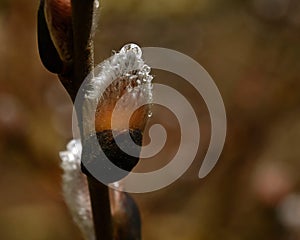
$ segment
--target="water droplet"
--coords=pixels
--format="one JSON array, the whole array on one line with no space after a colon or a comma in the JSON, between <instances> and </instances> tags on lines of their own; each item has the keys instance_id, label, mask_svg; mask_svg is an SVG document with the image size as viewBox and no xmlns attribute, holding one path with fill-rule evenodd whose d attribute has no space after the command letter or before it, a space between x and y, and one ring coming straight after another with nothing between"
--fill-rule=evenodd
<instances>
[{"instance_id":1,"label":"water droplet","mask_svg":"<svg viewBox=\"0 0 300 240\"><path fill-rule=\"evenodd\" d=\"M129 52L130 51L134 52L138 58L141 58L142 56L142 52L141 48L138 45L131 43L129 44L128 44L124 46L123 47L120 51L120 53L123 53L124 54Z\"/></svg>"},{"instance_id":2,"label":"water droplet","mask_svg":"<svg viewBox=\"0 0 300 240\"><path fill-rule=\"evenodd\" d=\"M148 117L151 118L153 115L152 111L149 111L148 113Z\"/></svg>"},{"instance_id":3,"label":"water droplet","mask_svg":"<svg viewBox=\"0 0 300 240\"><path fill-rule=\"evenodd\" d=\"M144 72L140 71L137 73L138 78L140 79L144 79L146 75Z\"/></svg>"},{"instance_id":4,"label":"water droplet","mask_svg":"<svg viewBox=\"0 0 300 240\"><path fill-rule=\"evenodd\" d=\"M132 81L136 79L136 75L131 75L129 78L130 81Z\"/></svg>"},{"instance_id":5,"label":"water droplet","mask_svg":"<svg viewBox=\"0 0 300 240\"><path fill-rule=\"evenodd\" d=\"M142 67L142 71L147 74L149 74L151 72L151 68L147 65L145 65Z\"/></svg>"},{"instance_id":6,"label":"water droplet","mask_svg":"<svg viewBox=\"0 0 300 240\"><path fill-rule=\"evenodd\" d=\"M141 83L141 81L139 80L137 80L137 84L140 85Z\"/></svg>"},{"instance_id":7,"label":"water droplet","mask_svg":"<svg viewBox=\"0 0 300 240\"><path fill-rule=\"evenodd\" d=\"M146 81L149 83L151 83L152 79L153 81L153 76L150 75L146 77Z\"/></svg>"},{"instance_id":8,"label":"water droplet","mask_svg":"<svg viewBox=\"0 0 300 240\"><path fill-rule=\"evenodd\" d=\"M130 86L127 86L127 92L129 93L133 90L132 86L128 85Z\"/></svg>"}]
</instances>

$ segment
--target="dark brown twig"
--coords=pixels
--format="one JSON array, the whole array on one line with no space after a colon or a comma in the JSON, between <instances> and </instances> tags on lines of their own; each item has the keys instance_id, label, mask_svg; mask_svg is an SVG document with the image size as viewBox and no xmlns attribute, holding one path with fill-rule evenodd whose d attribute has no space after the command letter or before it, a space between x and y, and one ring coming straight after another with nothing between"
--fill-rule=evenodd
<instances>
[{"instance_id":1,"label":"dark brown twig","mask_svg":"<svg viewBox=\"0 0 300 240\"><path fill-rule=\"evenodd\" d=\"M93 17L94 5L94 0L72 0L72 9L73 31L74 56L73 61L73 73L74 71L73 80L73 85L75 85L78 90L86 76L92 71L93 67L93 43L91 30L92 30Z\"/></svg>"},{"instance_id":2,"label":"dark brown twig","mask_svg":"<svg viewBox=\"0 0 300 240\"><path fill-rule=\"evenodd\" d=\"M73 77L74 84L78 90L86 76L93 70L93 45L91 29L92 31L94 0L72 0L73 35L74 42ZM112 225L110 205L108 187L92 177L92 176L84 171L87 175L93 215L95 232L97 240L112 240ZM78 116L78 122L82 127L82 116ZM81 131L82 135L84 139L83 131ZM83 154L82 158L86 156Z\"/></svg>"},{"instance_id":3,"label":"dark brown twig","mask_svg":"<svg viewBox=\"0 0 300 240\"><path fill-rule=\"evenodd\" d=\"M111 215L109 196L109 191L108 187L100 182L96 179L91 176L87 175L91 200L91 203L93 215L94 225L96 237L97 240L101 239L102 240L112 240L113 238L112 222Z\"/></svg>"}]
</instances>

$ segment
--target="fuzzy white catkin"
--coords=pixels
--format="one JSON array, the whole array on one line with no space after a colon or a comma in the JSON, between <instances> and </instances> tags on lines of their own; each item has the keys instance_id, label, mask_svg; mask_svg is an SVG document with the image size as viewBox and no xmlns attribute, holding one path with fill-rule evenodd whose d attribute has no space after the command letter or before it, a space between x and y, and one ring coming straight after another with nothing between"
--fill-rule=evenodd
<instances>
[{"instance_id":1,"label":"fuzzy white catkin","mask_svg":"<svg viewBox=\"0 0 300 240\"><path fill-rule=\"evenodd\" d=\"M131 115L140 103L145 103L152 104L152 91L153 85L152 83L153 77L150 73L151 69L144 61L142 58L142 51L140 47L133 43L127 44L118 52L98 65L95 69L93 77L88 81L87 89L85 93L85 102L83 108L84 134L91 134L94 130L94 119L96 106L101 105L105 105L109 102L118 102L120 99L120 105L116 105L116 112L120 107L122 111L124 110ZM127 94L121 99L124 95L124 83L126 86ZM152 115L149 110L148 116Z\"/></svg>"},{"instance_id":2,"label":"fuzzy white catkin","mask_svg":"<svg viewBox=\"0 0 300 240\"><path fill-rule=\"evenodd\" d=\"M74 221L77 224L83 235L84 239L89 240L94 240L95 238L93 222L92 213L89 194L88 190L88 186L86 177L81 171L81 142L78 140L72 140L68 143L66 151L60 152L59 154L62 161L61 166L63 170L62 183L62 188L65 201L70 211Z\"/></svg>"}]
</instances>

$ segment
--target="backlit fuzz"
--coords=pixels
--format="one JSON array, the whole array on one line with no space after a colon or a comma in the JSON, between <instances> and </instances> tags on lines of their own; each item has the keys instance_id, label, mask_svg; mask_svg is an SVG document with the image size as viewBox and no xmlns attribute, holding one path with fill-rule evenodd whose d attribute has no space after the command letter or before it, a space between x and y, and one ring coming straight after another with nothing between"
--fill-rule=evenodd
<instances>
[{"instance_id":1,"label":"backlit fuzz","mask_svg":"<svg viewBox=\"0 0 300 240\"><path fill-rule=\"evenodd\" d=\"M117 53L103 62L95 68L95 75L90 82L85 98L88 102L88 105L93 106L97 105L95 128L89 130L99 132L112 129L116 131L120 131L126 129L138 129L143 130L145 126L147 119L150 114L150 109L149 105L152 101L152 82L153 78L150 74L151 68L142 60L142 50L135 44L127 44ZM113 126L111 126L112 114L114 110L117 115L117 119L121 119ZM127 122L122 120L128 116L129 113L131 116L131 122L129 127ZM85 124L91 119L93 119L89 114L85 114ZM137 106L146 104L147 105L136 111ZM118 102L119 111L116 112L115 106ZM93 110L87 111L91 114L95 114Z\"/></svg>"},{"instance_id":2,"label":"backlit fuzz","mask_svg":"<svg viewBox=\"0 0 300 240\"><path fill-rule=\"evenodd\" d=\"M127 91L130 92L133 90L138 94L142 94L149 97L149 103L150 103L152 96L151 92L152 88L152 82L153 78L150 74L151 68L145 64L142 58L142 51L138 45L134 44L127 44L119 52L114 54L112 57L100 64L100 70L98 74L91 80L90 89L86 97L90 99L103 100L108 100L112 98L117 98L121 96L123 92L123 88L121 88L123 82L125 83ZM105 86L112 82L112 83L109 87L108 91L105 91L105 94L101 96L100 93L103 92Z\"/></svg>"},{"instance_id":3,"label":"backlit fuzz","mask_svg":"<svg viewBox=\"0 0 300 240\"><path fill-rule=\"evenodd\" d=\"M73 219L78 226L83 235L85 240L95 240L95 235L94 230L92 213L89 193L86 176L81 172L81 144L79 140L71 140L68 144L66 150L59 153L61 160L62 160L61 165L63 172L62 181L63 179L62 186L63 194L67 205L72 215Z\"/></svg>"}]
</instances>

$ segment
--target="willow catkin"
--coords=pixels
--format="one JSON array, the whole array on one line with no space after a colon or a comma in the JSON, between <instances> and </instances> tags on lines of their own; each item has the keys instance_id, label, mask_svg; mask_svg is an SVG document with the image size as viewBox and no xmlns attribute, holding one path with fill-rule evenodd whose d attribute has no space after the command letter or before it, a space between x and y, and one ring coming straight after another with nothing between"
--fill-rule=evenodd
<instances>
[{"instance_id":1,"label":"willow catkin","mask_svg":"<svg viewBox=\"0 0 300 240\"><path fill-rule=\"evenodd\" d=\"M78 226L86 240L94 240L95 238L92 213L91 207L90 198L86 176L81 172L81 142L78 140L72 140L68 143L66 151L60 152L60 157L62 161L61 166L63 170L62 181L62 188L65 201L70 211L74 221Z\"/></svg>"},{"instance_id":2,"label":"willow catkin","mask_svg":"<svg viewBox=\"0 0 300 240\"><path fill-rule=\"evenodd\" d=\"M104 131L111 130L111 120L113 109L118 101L121 101L121 109L116 113L121 121L114 125L114 129L119 131L131 129L139 129L143 131L149 115L150 109L148 104L144 106L134 113L135 108L139 101L150 104L152 100L152 81L153 77L150 74L151 68L142 61L142 51L136 44L128 44L123 47L120 52L116 53L112 57L100 64L99 71L95 73L89 84L89 89L85 95L87 102L96 107L96 113L87 109L87 113L95 114L95 118L88 114L83 117L86 124L96 127L88 130L99 133ZM63 170L62 183L63 194L67 205L75 222L78 226L86 240L95 240L95 235L90 198L86 176L81 171L81 165L82 143L78 140L71 140L67 146L67 150L59 153L62 160L61 166ZM126 214L136 218L136 227L139 220L138 211L132 199L125 194L115 192L111 193L112 200L111 205L112 215L118 218L126 219ZM122 122L124 115L133 114L133 121L128 125ZM131 235L138 236L138 232L134 228ZM91 124L90 119L94 119L96 124ZM129 204L128 208L133 208L128 210L124 204ZM123 229L119 225L117 229ZM126 97L122 99L124 93ZM119 199L123 200L118 202ZM96 161L101 159L95 159Z\"/></svg>"}]
</instances>

